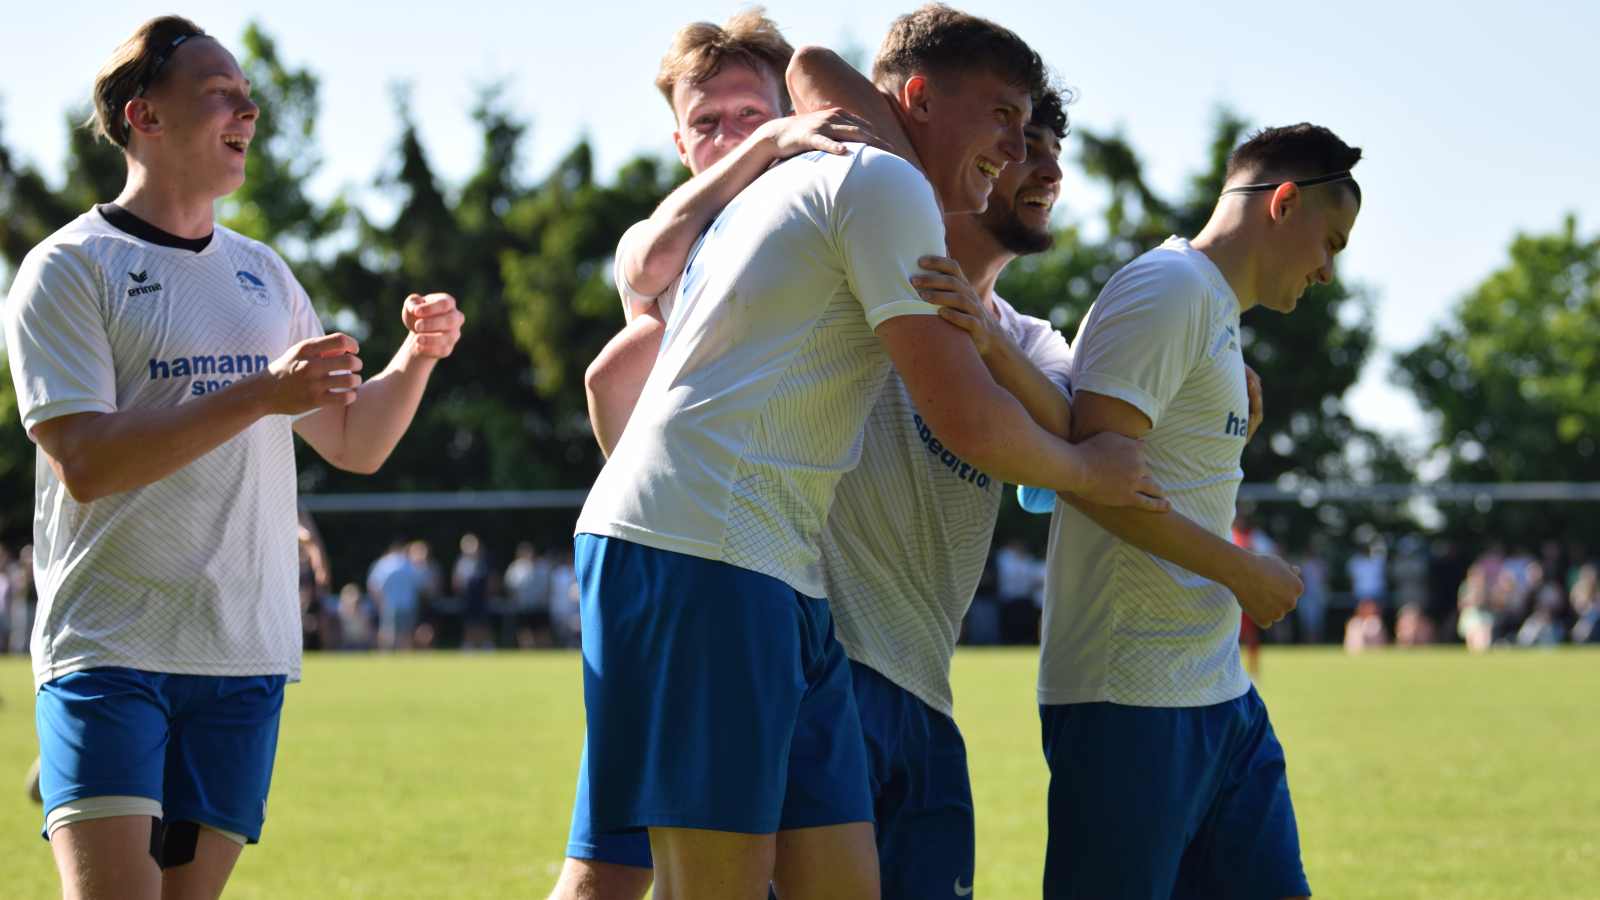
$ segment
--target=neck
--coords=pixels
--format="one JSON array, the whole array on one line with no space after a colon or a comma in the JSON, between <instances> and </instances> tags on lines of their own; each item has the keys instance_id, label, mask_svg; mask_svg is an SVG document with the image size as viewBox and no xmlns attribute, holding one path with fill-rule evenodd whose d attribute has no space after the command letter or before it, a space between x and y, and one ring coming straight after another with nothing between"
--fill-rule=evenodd
<instances>
[{"instance_id":1,"label":"neck","mask_svg":"<svg viewBox=\"0 0 1600 900\"><path fill-rule=\"evenodd\" d=\"M1250 240L1241 220L1226 214L1219 208L1201 232L1190 241L1191 246L1208 257L1221 273L1238 299L1241 314L1258 304L1258 268L1253 247L1256 242Z\"/></svg>"},{"instance_id":2,"label":"neck","mask_svg":"<svg viewBox=\"0 0 1600 900\"><path fill-rule=\"evenodd\" d=\"M192 188L185 185L181 176L164 177L128 156L129 173L126 185L115 201L117 205L156 227L182 238L197 239L206 237L213 233L215 223L214 198L209 195L196 194Z\"/></svg>"},{"instance_id":3,"label":"neck","mask_svg":"<svg viewBox=\"0 0 1600 900\"><path fill-rule=\"evenodd\" d=\"M987 230L980 225L972 214L946 216L946 236L948 252L960 265L969 282L992 314L995 310L994 290L999 276L1016 255L1002 247Z\"/></svg>"}]
</instances>

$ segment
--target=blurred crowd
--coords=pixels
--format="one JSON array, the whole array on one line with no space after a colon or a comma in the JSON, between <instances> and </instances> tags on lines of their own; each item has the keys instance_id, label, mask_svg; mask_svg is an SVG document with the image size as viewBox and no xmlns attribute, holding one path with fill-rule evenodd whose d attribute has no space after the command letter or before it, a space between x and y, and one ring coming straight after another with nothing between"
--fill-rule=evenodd
<instances>
[{"instance_id":1,"label":"blurred crowd","mask_svg":"<svg viewBox=\"0 0 1600 900\"><path fill-rule=\"evenodd\" d=\"M1299 568L1305 590L1292 616L1260 635L1268 643L1341 643L1353 653L1374 647L1458 643L1475 650L1600 642L1600 562L1581 544L1547 540L1534 547L1497 541L1472 549L1450 539L1404 535L1393 541L1380 538L1338 555L1321 539L1287 553L1264 531L1242 518L1234 528L1234 542L1256 552L1281 553ZM322 540L308 518L300 528L300 602L306 648L317 650L408 650L434 647L476 649L578 646L580 631L576 582L570 545L541 549L528 542L518 543L508 562L496 562L475 533L463 534L449 559L441 559L426 541L397 539L369 566L362 580L333 585ZM1044 595L1045 561L1021 540L1009 540L995 547L963 627L963 644L1036 644ZM0 652L26 653L37 601L30 545L13 552L0 544Z\"/></svg>"},{"instance_id":2,"label":"blurred crowd","mask_svg":"<svg viewBox=\"0 0 1600 900\"><path fill-rule=\"evenodd\" d=\"M1534 547L1494 541L1471 550L1455 540L1406 535L1391 541L1380 537L1338 555L1320 538L1288 552L1260 528L1241 518L1234 527L1233 542L1256 552L1279 554L1298 567L1305 590L1293 614L1260 635L1265 642L1318 644L1340 642L1353 652L1384 645L1414 646L1444 643L1464 644L1472 650L1600 642L1600 562L1582 544L1547 540ZM964 644L1019 644L1036 642L1044 594L1045 560L1015 539L996 547L965 624Z\"/></svg>"}]
</instances>

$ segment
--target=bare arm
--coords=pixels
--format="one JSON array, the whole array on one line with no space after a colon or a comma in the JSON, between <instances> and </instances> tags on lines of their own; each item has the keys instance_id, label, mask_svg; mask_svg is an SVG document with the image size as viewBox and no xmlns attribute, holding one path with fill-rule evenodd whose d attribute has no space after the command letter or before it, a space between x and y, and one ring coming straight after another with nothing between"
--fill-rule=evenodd
<instances>
[{"instance_id":1,"label":"bare arm","mask_svg":"<svg viewBox=\"0 0 1600 900\"><path fill-rule=\"evenodd\" d=\"M658 354L665 326L660 316L659 305L652 305L647 312L635 318L609 341L585 372L585 385L591 426L603 453L609 458L623 433Z\"/></svg>"},{"instance_id":2,"label":"bare arm","mask_svg":"<svg viewBox=\"0 0 1600 900\"><path fill-rule=\"evenodd\" d=\"M786 82L796 110L801 113L835 107L843 109L864 119L882 140L884 148L921 168L920 161L896 112L896 104L834 51L821 46L807 45L798 49L793 55L786 73Z\"/></svg>"},{"instance_id":3,"label":"bare arm","mask_svg":"<svg viewBox=\"0 0 1600 900\"><path fill-rule=\"evenodd\" d=\"M967 333L980 357L997 384L1018 400L1038 426L1063 440L1071 437L1072 409L1066 396L1026 355L974 291L956 260L944 257L923 257L918 263L927 272L913 276L912 282L924 299L940 306L939 315Z\"/></svg>"},{"instance_id":4,"label":"bare arm","mask_svg":"<svg viewBox=\"0 0 1600 900\"><path fill-rule=\"evenodd\" d=\"M1250 552L1207 530L1173 509L1153 515L1106 507L1063 492L1061 498L1117 538L1201 576L1220 583L1232 591L1248 615L1264 628L1293 610L1303 585L1290 567L1277 557ZM1080 441L1109 432L1132 438L1143 438L1153 425L1135 406L1116 398L1079 390L1075 399L1073 438Z\"/></svg>"},{"instance_id":5,"label":"bare arm","mask_svg":"<svg viewBox=\"0 0 1600 900\"><path fill-rule=\"evenodd\" d=\"M264 371L223 389L171 408L66 415L37 424L31 432L53 470L76 501L87 502L157 482L225 443L266 415L299 413L320 408L342 410L354 396L340 391L359 383L356 341L340 333L298 343Z\"/></svg>"},{"instance_id":6,"label":"bare arm","mask_svg":"<svg viewBox=\"0 0 1600 900\"><path fill-rule=\"evenodd\" d=\"M1132 505L1151 510L1167 508L1161 492L1145 470L1140 449L1133 441L1112 434L1074 447L1039 427L1015 398L993 381L965 333L934 316L908 315L887 319L876 329L919 413L944 445L970 463L1008 482L1043 485L1054 490L1080 492L1110 505Z\"/></svg>"},{"instance_id":7,"label":"bare arm","mask_svg":"<svg viewBox=\"0 0 1600 900\"><path fill-rule=\"evenodd\" d=\"M452 296L432 293L425 298L414 294L407 298L403 319L411 332L384 371L356 389L354 402L297 420L295 429L326 461L344 470L366 474L377 471L409 427L436 362L452 352L464 320Z\"/></svg>"},{"instance_id":8,"label":"bare arm","mask_svg":"<svg viewBox=\"0 0 1600 900\"><path fill-rule=\"evenodd\" d=\"M842 155L847 150L841 141L881 143L864 121L841 110L820 110L807 115L772 119L762 124L726 156L671 192L619 251L619 270L633 291L648 298L660 295L682 271L694 242L721 210L775 161L815 149Z\"/></svg>"}]
</instances>

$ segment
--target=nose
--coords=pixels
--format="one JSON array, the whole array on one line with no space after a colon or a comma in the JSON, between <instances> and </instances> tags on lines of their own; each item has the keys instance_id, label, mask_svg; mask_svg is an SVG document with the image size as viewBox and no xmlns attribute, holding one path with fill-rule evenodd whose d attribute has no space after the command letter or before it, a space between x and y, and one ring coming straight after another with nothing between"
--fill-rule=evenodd
<instances>
[{"instance_id":1,"label":"nose","mask_svg":"<svg viewBox=\"0 0 1600 900\"><path fill-rule=\"evenodd\" d=\"M1329 259L1316 271L1315 276L1318 283L1325 285L1331 283L1334 278L1335 273L1333 260Z\"/></svg>"},{"instance_id":2,"label":"nose","mask_svg":"<svg viewBox=\"0 0 1600 900\"><path fill-rule=\"evenodd\" d=\"M1047 186L1053 187L1059 185L1063 175L1058 158L1046 152L1041 157L1035 169L1035 176Z\"/></svg>"},{"instance_id":3,"label":"nose","mask_svg":"<svg viewBox=\"0 0 1600 900\"><path fill-rule=\"evenodd\" d=\"M259 117L260 109L258 104L252 99L248 97L244 97L237 114L238 118L245 121L251 121L255 120Z\"/></svg>"}]
</instances>

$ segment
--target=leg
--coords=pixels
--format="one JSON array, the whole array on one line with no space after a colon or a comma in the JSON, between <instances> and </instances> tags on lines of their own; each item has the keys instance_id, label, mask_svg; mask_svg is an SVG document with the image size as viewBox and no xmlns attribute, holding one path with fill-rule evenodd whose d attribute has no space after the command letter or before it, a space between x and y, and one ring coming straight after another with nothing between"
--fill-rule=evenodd
<instances>
[{"instance_id":1,"label":"leg","mask_svg":"<svg viewBox=\"0 0 1600 900\"><path fill-rule=\"evenodd\" d=\"M653 869L567 857L557 884L547 900L641 900L650 888L653 880Z\"/></svg>"},{"instance_id":2,"label":"leg","mask_svg":"<svg viewBox=\"0 0 1600 900\"><path fill-rule=\"evenodd\" d=\"M764 900L774 872L775 837L714 830L652 827L649 831L652 856L655 862L655 900ZM829 896L844 898L854 895L836 893Z\"/></svg>"},{"instance_id":3,"label":"leg","mask_svg":"<svg viewBox=\"0 0 1600 900\"><path fill-rule=\"evenodd\" d=\"M776 840L776 863L771 879L781 900L877 900L880 896L879 872L874 840L874 826L870 821L847 824L789 830L778 833Z\"/></svg>"},{"instance_id":4,"label":"leg","mask_svg":"<svg viewBox=\"0 0 1600 900\"><path fill-rule=\"evenodd\" d=\"M123 900L156 900L161 897L162 883L161 872L150 852L153 819L144 815L125 815L74 822L57 828L50 837L51 848L62 880L64 900Z\"/></svg>"},{"instance_id":5,"label":"leg","mask_svg":"<svg viewBox=\"0 0 1600 900\"><path fill-rule=\"evenodd\" d=\"M211 828L200 827L192 835L195 841L193 857L189 862L162 869L162 900L218 900L243 848L242 843ZM175 837L169 833L168 841ZM181 827L187 823L177 823Z\"/></svg>"},{"instance_id":6,"label":"leg","mask_svg":"<svg viewBox=\"0 0 1600 900\"><path fill-rule=\"evenodd\" d=\"M1302 864L1296 821L1289 792L1283 751L1271 728L1264 705L1253 688L1241 698L1202 711L1211 718L1214 731L1226 737L1217 755L1228 762L1219 777L1220 785L1207 816L1183 861L1174 899L1274 900L1311 895Z\"/></svg>"}]
</instances>

